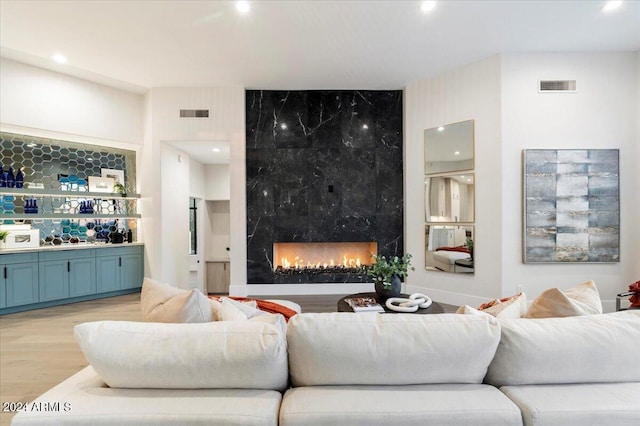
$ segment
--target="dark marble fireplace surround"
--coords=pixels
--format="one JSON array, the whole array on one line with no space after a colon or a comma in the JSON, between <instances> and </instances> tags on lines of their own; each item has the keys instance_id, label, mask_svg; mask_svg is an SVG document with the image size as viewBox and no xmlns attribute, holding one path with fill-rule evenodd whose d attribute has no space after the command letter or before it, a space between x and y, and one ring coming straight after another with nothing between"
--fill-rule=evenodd
<instances>
[{"instance_id":1,"label":"dark marble fireplace surround","mask_svg":"<svg viewBox=\"0 0 640 426\"><path fill-rule=\"evenodd\" d=\"M373 91L351 90L329 91L282 91L246 90L247 269L248 284L321 283L364 282L368 279L360 274L333 273L278 274L273 271L273 242L353 242L376 241L379 255L403 255L403 214L402 91Z\"/></svg>"}]
</instances>

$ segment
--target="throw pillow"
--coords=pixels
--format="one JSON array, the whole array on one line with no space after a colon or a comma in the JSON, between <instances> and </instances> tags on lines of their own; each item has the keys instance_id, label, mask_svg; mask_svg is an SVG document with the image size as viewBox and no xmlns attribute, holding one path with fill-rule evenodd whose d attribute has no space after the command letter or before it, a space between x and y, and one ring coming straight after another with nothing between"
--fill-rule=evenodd
<instances>
[{"instance_id":1,"label":"throw pillow","mask_svg":"<svg viewBox=\"0 0 640 426\"><path fill-rule=\"evenodd\" d=\"M509 318L521 318L526 314L527 308L526 295L522 292L516 295L499 299L495 299L478 307L477 311L494 316L494 317L502 319ZM469 311L463 313L473 313Z\"/></svg>"},{"instance_id":2,"label":"throw pillow","mask_svg":"<svg viewBox=\"0 0 640 426\"><path fill-rule=\"evenodd\" d=\"M222 321L243 321L258 316L267 314L250 304L239 302L229 298L223 297L222 300L220 313Z\"/></svg>"},{"instance_id":3,"label":"throw pillow","mask_svg":"<svg viewBox=\"0 0 640 426\"><path fill-rule=\"evenodd\" d=\"M590 280L584 283L566 290L563 292L556 288L552 288L545 291L536 298L532 303L526 315L527 318L539 318L566 317L583 315L602 314L602 306L599 294L594 282Z\"/></svg>"},{"instance_id":4,"label":"throw pillow","mask_svg":"<svg viewBox=\"0 0 640 426\"><path fill-rule=\"evenodd\" d=\"M199 323L212 321L212 308L209 300L199 291L195 289L191 290L184 290L173 287L145 277L143 283L141 294L141 306L144 321L151 322L174 323Z\"/></svg>"}]
</instances>

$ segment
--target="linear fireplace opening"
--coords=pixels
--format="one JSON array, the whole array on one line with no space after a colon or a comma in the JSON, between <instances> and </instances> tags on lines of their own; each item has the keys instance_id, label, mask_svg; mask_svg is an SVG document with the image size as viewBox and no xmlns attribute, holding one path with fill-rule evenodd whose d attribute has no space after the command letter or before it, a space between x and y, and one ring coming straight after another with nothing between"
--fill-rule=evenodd
<instances>
[{"instance_id":1,"label":"linear fireplace opening","mask_svg":"<svg viewBox=\"0 0 640 426\"><path fill-rule=\"evenodd\" d=\"M377 255L377 242L275 242L273 246L274 259L273 266L275 274L305 274L358 273L362 271L362 267L371 264L373 255Z\"/></svg>"}]
</instances>

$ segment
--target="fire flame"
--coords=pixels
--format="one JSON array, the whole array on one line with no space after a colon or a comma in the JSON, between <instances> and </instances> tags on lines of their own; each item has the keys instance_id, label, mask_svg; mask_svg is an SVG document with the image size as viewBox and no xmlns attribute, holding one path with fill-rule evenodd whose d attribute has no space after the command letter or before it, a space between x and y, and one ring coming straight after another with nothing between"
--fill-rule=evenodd
<instances>
[{"instance_id":1,"label":"fire flame","mask_svg":"<svg viewBox=\"0 0 640 426\"><path fill-rule=\"evenodd\" d=\"M305 261L301 257L295 256L292 263L287 257L282 257L280 264L283 269L303 269L308 268L321 269L325 269L336 266L334 259L330 259L328 263L324 261L314 263L309 261ZM362 266L361 258L351 258L344 254L342 261L341 266L345 268L353 268Z\"/></svg>"}]
</instances>

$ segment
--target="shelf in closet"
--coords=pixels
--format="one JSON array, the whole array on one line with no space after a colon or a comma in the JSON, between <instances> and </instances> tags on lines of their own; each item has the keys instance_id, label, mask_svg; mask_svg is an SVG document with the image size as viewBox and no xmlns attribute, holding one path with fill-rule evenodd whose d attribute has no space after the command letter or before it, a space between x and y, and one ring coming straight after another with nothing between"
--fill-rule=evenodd
<instances>
[{"instance_id":1,"label":"shelf in closet","mask_svg":"<svg viewBox=\"0 0 640 426\"><path fill-rule=\"evenodd\" d=\"M115 193L92 192L84 191L70 191L50 189L17 188L0 188L0 195L27 196L57 197L76 198L103 198L112 199L135 200L140 199L140 194L128 194L125 196Z\"/></svg>"}]
</instances>

